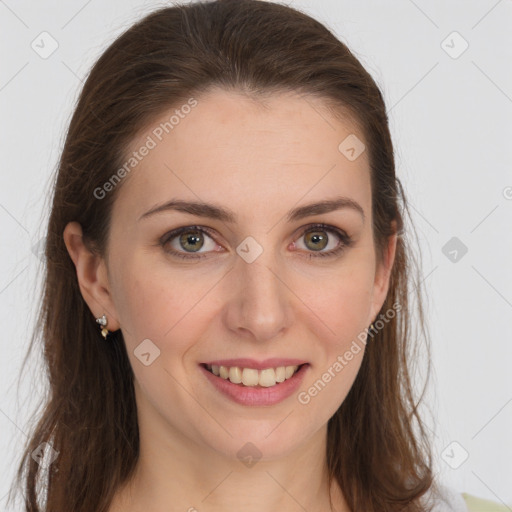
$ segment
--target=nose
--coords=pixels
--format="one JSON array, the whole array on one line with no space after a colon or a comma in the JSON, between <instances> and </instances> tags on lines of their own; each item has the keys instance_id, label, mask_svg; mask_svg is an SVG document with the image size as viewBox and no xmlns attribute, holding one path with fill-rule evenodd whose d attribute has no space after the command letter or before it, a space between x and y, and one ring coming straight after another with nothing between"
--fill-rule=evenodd
<instances>
[{"instance_id":1,"label":"nose","mask_svg":"<svg viewBox=\"0 0 512 512\"><path fill-rule=\"evenodd\" d=\"M284 334L292 324L292 312L290 299L293 295L287 284L283 269L269 251L265 251L253 262L249 263L242 258L238 259L233 270L229 274L227 294L229 298L226 305L225 320L229 329L239 336L263 342L277 337Z\"/></svg>"}]
</instances>

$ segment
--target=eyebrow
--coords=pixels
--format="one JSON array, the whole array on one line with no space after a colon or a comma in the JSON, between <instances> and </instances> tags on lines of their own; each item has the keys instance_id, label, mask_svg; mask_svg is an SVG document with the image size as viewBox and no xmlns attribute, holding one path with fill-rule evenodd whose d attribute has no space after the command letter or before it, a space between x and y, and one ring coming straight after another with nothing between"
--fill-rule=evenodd
<instances>
[{"instance_id":1,"label":"eyebrow","mask_svg":"<svg viewBox=\"0 0 512 512\"><path fill-rule=\"evenodd\" d=\"M214 219L229 223L236 223L236 214L232 211L224 207L210 203L189 201L173 199L163 204L158 205L145 212L139 217L138 221L149 217L155 214L167 211L178 211L201 217ZM287 221L290 222L302 219L311 216L328 213L336 210L349 209L356 211L360 214L364 223L365 219L364 210L359 203L350 198L344 197L337 197L318 202L312 203L292 209L287 215Z\"/></svg>"}]
</instances>

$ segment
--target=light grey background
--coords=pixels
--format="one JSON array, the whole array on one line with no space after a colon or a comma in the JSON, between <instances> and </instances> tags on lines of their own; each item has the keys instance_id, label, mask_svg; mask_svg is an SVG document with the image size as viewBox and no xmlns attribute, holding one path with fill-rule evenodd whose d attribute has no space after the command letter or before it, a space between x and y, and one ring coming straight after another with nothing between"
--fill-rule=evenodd
<instances>
[{"instance_id":1,"label":"light grey background","mask_svg":"<svg viewBox=\"0 0 512 512\"><path fill-rule=\"evenodd\" d=\"M422 278L427 291L427 304L433 351L433 381L427 402L435 417L435 466L441 480L455 489L512 505L512 333L512 241L512 4L510 0L469 1L414 0L378 1L306 0L290 2L325 23L348 45L376 79L386 99L396 151L397 170L408 195L423 254ZM110 42L134 21L162 3L131 0L50 1L0 0L1 65L0 69L1 149L0 225L1 237L0 315L2 328L0 368L1 401L0 406L0 509L4 509L5 498L36 402L44 390L44 377L34 360L17 393L17 379L38 306L40 263L36 246L44 235L49 189L72 109L85 73ZM48 58L42 58L30 45L39 45L39 52L51 49L51 38L39 35L46 30L59 46ZM463 256L460 243L468 248Z\"/></svg>"}]
</instances>

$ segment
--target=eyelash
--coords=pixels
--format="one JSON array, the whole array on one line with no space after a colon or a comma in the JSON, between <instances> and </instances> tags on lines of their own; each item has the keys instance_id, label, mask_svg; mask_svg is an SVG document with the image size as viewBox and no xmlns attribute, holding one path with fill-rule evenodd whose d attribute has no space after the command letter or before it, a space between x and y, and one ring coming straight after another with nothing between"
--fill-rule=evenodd
<instances>
[{"instance_id":1,"label":"eyelash","mask_svg":"<svg viewBox=\"0 0 512 512\"><path fill-rule=\"evenodd\" d=\"M338 247L327 252L310 253L306 258L327 257L334 257L339 255L352 245L353 241L346 233L336 227L320 223L316 223L308 226L300 233L299 239L311 231L322 230L329 232L334 233L339 237L341 241ZM190 253L185 253L178 251L165 249L165 246L175 238L183 233L190 231L199 231L213 238L213 232L208 228L200 226L185 226L167 233L161 238L159 243L169 255L188 260L196 260L208 257L204 254L193 255Z\"/></svg>"}]
</instances>

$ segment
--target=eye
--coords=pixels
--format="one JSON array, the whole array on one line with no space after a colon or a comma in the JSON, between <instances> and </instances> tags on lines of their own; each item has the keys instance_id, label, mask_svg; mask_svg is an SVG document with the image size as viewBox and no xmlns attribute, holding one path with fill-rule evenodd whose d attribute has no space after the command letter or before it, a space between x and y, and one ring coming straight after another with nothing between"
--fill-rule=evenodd
<instances>
[{"instance_id":1,"label":"eye","mask_svg":"<svg viewBox=\"0 0 512 512\"><path fill-rule=\"evenodd\" d=\"M208 233L210 232L207 228L196 226L187 226L185 227L179 228L164 235L161 244L167 252L174 256L177 256L186 259L198 259L204 257L203 255L195 255L192 253L197 253L205 244L204 238L206 237L213 241L212 237ZM215 250L216 243L210 245L210 250ZM190 250L191 253L183 253L180 249ZM172 248L170 249L166 249L169 244Z\"/></svg>"},{"instance_id":2,"label":"eye","mask_svg":"<svg viewBox=\"0 0 512 512\"><path fill-rule=\"evenodd\" d=\"M215 249L217 245L213 239L213 232L208 228L197 226L186 226L172 231L163 236L160 242L166 252L173 256L191 260L207 257L204 253L212 252L220 252ZM352 239L345 233L336 227L323 224L315 224L302 231L299 240L305 238L305 251L310 253L305 256L309 258L335 256L339 254L352 244ZM331 238L328 233L334 234L338 241L333 248L327 251L323 251L331 242ZM211 241L209 251L207 242L205 245L205 238ZM205 251L199 252L203 247L207 247ZM301 244L294 243L292 244L296 247Z\"/></svg>"},{"instance_id":3,"label":"eye","mask_svg":"<svg viewBox=\"0 0 512 512\"><path fill-rule=\"evenodd\" d=\"M345 233L336 227L323 224L314 224L304 231L299 238L300 241L304 237L306 249L310 249L314 252L311 252L305 256L309 258L322 257L332 257L340 254L348 247L352 245L352 239ZM328 251L320 252L328 246L331 241L331 237L325 233L334 233L336 238L338 239L338 244L334 243L332 248ZM293 244L297 247L297 242Z\"/></svg>"}]
</instances>

